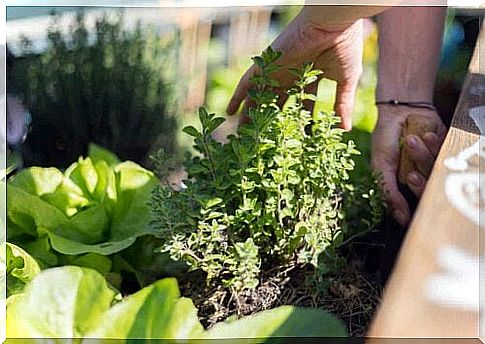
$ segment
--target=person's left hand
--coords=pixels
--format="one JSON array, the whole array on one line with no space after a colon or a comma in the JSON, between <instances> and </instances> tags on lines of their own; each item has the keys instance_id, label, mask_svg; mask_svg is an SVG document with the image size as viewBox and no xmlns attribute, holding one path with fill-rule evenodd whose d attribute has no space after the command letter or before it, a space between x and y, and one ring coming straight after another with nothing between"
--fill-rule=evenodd
<instances>
[{"instance_id":1,"label":"person's left hand","mask_svg":"<svg viewBox=\"0 0 485 344\"><path fill-rule=\"evenodd\" d=\"M399 168L400 148L399 143L401 135L407 116L411 113L418 114L438 125L438 134L427 133L421 138L415 135L409 135L404 138L404 146L417 166L417 170L409 173L407 177L407 184L417 197L421 196L446 133L446 128L436 112L428 109L413 109L403 106L380 105L379 110L379 116L376 127L372 135L372 143L371 162L372 168L381 174L383 187L387 193L386 197L390 212L400 225L405 226L409 223L411 216L410 209L404 197L399 190L397 177Z\"/></svg>"}]
</instances>

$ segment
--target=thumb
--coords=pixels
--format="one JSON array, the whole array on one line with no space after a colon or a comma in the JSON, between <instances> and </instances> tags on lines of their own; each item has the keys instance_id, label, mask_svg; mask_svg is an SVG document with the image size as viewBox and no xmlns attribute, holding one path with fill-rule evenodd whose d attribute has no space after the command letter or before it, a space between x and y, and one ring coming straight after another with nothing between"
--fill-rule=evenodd
<instances>
[{"instance_id":1,"label":"thumb","mask_svg":"<svg viewBox=\"0 0 485 344\"><path fill-rule=\"evenodd\" d=\"M358 80L350 82L344 83L340 83L337 85L336 98L334 109L336 113L341 119L341 127L348 131L352 129L352 113L354 105L356 91L358 83Z\"/></svg>"},{"instance_id":2,"label":"thumb","mask_svg":"<svg viewBox=\"0 0 485 344\"><path fill-rule=\"evenodd\" d=\"M385 192L385 198L388 204L389 210L391 214L400 225L404 227L410 222L410 210L406 200L399 190L396 175L396 171L390 163L384 158L374 156L372 159L372 166L374 170L380 173L381 177L380 183Z\"/></svg>"}]
</instances>

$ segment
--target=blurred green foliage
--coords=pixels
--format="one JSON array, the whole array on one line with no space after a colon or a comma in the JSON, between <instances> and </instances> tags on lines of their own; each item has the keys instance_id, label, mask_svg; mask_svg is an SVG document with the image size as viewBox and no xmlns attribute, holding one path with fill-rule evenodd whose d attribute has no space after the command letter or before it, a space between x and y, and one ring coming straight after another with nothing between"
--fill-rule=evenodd
<instances>
[{"instance_id":1,"label":"blurred green foliage","mask_svg":"<svg viewBox=\"0 0 485 344\"><path fill-rule=\"evenodd\" d=\"M176 152L176 121L170 114L173 110L173 93L167 81L171 58L175 55L173 47L174 36L160 36L155 32L138 24L134 29L125 29L122 16L118 15L113 18L106 16L96 21L94 30L88 29L81 11L66 34L62 33L58 17L54 16L47 35L47 49L39 55L33 52L31 42L25 37L22 49L22 57L15 60L15 75L16 85L33 117L32 129L23 147L23 155L27 166L34 165L64 167L76 160L78 156L86 153L89 142L94 142L113 151L124 160L130 160L145 164L151 150L162 147L169 152Z\"/></svg>"}]
</instances>

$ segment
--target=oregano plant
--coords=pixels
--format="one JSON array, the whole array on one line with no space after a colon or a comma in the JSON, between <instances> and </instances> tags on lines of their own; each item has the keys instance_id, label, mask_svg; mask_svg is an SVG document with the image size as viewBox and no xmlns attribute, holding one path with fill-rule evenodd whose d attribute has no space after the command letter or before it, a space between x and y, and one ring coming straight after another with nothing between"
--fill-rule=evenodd
<instances>
[{"instance_id":1,"label":"oregano plant","mask_svg":"<svg viewBox=\"0 0 485 344\"><path fill-rule=\"evenodd\" d=\"M313 69L311 63L304 64L301 69L291 71L296 79L292 88L287 90L291 100L284 106L278 105L278 96L271 90L279 84L270 76L280 68L276 63L281 54L269 48L253 60L261 72L252 79L254 86L249 93L254 106L248 109L249 122L240 126L236 135L229 136L225 144L212 139L212 134L225 119L207 112L203 107L199 109L200 127L188 126L183 131L194 138L194 149L200 154L187 158L184 163L188 176L178 191L162 183L153 190L151 202L153 223L164 242L161 251L169 253L173 259L186 261L190 268L204 270L209 283L223 283L235 291L254 288L258 285L262 273L276 267L290 267L298 264L318 266L323 262L335 267L342 258L338 256L338 247L354 234L374 228L380 219L382 200L375 177L371 175L359 184L352 183L348 174L354 167L353 155L360 154L352 141L345 142L342 137L343 130L337 127L340 119L332 113L318 112L313 113L304 108L304 101L315 101L315 95L306 93L307 86L317 81L321 71ZM155 158L164 179L169 163L161 151ZM353 211L356 205L360 211Z\"/></svg>"}]
</instances>

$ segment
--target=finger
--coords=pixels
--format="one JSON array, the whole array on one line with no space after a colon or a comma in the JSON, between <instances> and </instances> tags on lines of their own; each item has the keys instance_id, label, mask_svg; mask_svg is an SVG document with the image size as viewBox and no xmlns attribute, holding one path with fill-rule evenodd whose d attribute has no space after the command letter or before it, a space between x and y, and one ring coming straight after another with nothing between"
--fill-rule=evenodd
<instances>
[{"instance_id":1,"label":"finger","mask_svg":"<svg viewBox=\"0 0 485 344\"><path fill-rule=\"evenodd\" d=\"M435 158L438 154L441 146L441 143L438 137L435 133L430 132L423 134L423 140L428 149Z\"/></svg>"},{"instance_id":2,"label":"finger","mask_svg":"<svg viewBox=\"0 0 485 344\"><path fill-rule=\"evenodd\" d=\"M407 178L407 182L408 186L413 193L419 198L421 197L424 191L426 183L426 179L418 172L414 171L408 174Z\"/></svg>"},{"instance_id":3,"label":"finger","mask_svg":"<svg viewBox=\"0 0 485 344\"><path fill-rule=\"evenodd\" d=\"M398 189L395 175L390 176L383 176L384 180L383 184L385 189L387 193L386 198L391 214L394 218L401 226L405 227L409 223L410 217L410 212L406 201L404 197Z\"/></svg>"},{"instance_id":4,"label":"finger","mask_svg":"<svg viewBox=\"0 0 485 344\"><path fill-rule=\"evenodd\" d=\"M249 123L250 122L250 118L249 116L245 114L241 114L238 119L238 126Z\"/></svg>"},{"instance_id":5,"label":"finger","mask_svg":"<svg viewBox=\"0 0 485 344\"><path fill-rule=\"evenodd\" d=\"M409 223L410 217L410 211L406 200L399 190L397 182L397 175L395 170L387 161L376 159L372 161L374 167L381 175L381 184L385 192L385 197L391 214L400 225L404 227Z\"/></svg>"},{"instance_id":6,"label":"finger","mask_svg":"<svg viewBox=\"0 0 485 344\"><path fill-rule=\"evenodd\" d=\"M243 108L238 117L238 126L244 124L246 124L250 122L249 109L248 105L247 105L249 101L249 98L246 98L245 102L244 100L244 104Z\"/></svg>"},{"instance_id":7,"label":"finger","mask_svg":"<svg viewBox=\"0 0 485 344\"><path fill-rule=\"evenodd\" d=\"M244 101L243 106L240 112L241 115L244 116L248 116L249 114L249 110L250 108L254 108L256 105L254 101L248 96L247 95Z\"/></svg>"},{"instance_id":8,"label":"finger","mask_svg":"<svg viewBox=\"0 0 485 344\"><path fill-rule=\"evenodd\" d=\"M250 86L250 81L255 72L255 66L253 65L248 69L239 82L233 95L230 100L226 110L227 115L234 115L239 108L242 102L247 96L248 90Z\"/></svg>"},{"instance_id":9,"label":"finger","mask_svg":"<svg viewBox=\"0 0 485 344\"><path fill-rule=\"evenodd\" d=\"M337 85L336 100L334 109L336 113L341 119L341 127L348 131L352 129L352 113L354 104L355 96L358 81L353 81L351 82Z\"/></svg>"},{"instance_id":10,"label":"finger","mask_svg":"<svg viewBox=\"0 0 485 344\"><path fill-rule=\"evenodd\" d=\"M415 163L418 170L425 178L428 178L431 172L435 159L422 140L418 136L414 135L406 135L405 140L406 148L411 158Z\"/></svg>"},{"instance_id":11,"label":"finger","mask_svg":"<svg viewBox=\"0 0 485 344\"><path fill-rule=\"evenodd\" d=\"M243 124L248 123L250 122L249 109L252 108L256 107L256 103L248 96L246 96L241 110L240 113L239 125ZM286 101L288 97L288 94L281 89L277 88L272 90L277 96L277 102L278 106L282 107Z\"/></svg>"}]
</instances>

